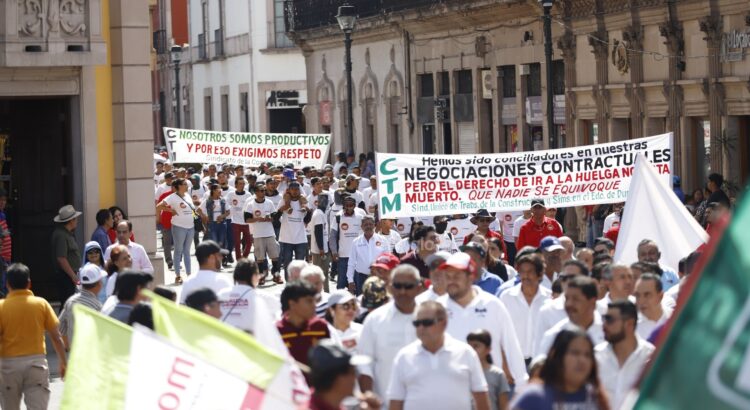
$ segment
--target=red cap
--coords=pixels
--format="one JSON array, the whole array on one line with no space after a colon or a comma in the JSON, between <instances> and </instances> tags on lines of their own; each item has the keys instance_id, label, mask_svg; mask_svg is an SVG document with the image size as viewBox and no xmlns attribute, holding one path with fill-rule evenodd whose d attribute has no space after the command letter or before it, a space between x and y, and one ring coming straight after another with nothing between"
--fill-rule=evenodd
<instances>
[{"instance_id":1,"label":"red cap","mask_svg":"<svg viewBox=\"0 0 750 410\"><path fill-rule=\"evenodd\" d=\"M370 267L376 267L388 270L390 271L398 265L399 265L400 261L396 256L390 253L381 253L374 261Z\"/></svg>"},{"instance_id":2,"label":"red cap","mask_svg":"<svg viewBox=\"0 0 750 410\"><path fill-rule=\"evenodd\" d=\"M465 271L473 275L477 273L477 268L476 264L467 253L463 252L458 252L453 254L443 263L439 267L440 270L451 268L460 270Z\"/></svg>"}]
</instances>

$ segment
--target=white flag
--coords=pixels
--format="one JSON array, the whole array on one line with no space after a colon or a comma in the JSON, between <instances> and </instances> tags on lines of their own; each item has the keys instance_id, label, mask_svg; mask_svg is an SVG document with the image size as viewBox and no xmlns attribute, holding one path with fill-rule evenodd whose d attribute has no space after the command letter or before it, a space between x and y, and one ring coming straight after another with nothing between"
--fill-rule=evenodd
<instances>
[{"instance_id":1,"label":"white flag","mask_svg":"<svg viewBox=\"0 0 750 410\"><path fill-rule=\"evenodd\" d=\"M638 153L623 214L616 246L615 261L628 264L638 262L637 246L644 239L651 239L657 244L661 253L660 264L674 269L678 268L679 260L687 256L708 240L707 234L679 200L649 160Z\"/></svg>"}]
</instances>

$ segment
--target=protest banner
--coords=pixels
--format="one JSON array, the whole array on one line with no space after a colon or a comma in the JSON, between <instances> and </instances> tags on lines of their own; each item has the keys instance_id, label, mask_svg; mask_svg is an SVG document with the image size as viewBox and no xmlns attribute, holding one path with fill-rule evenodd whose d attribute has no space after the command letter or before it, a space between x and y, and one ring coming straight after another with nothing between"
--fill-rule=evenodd
<instances>
[{"instance_id":1,"label":"protest banner","mask_svg":"<svg viewBox=\"0 0 750 410\"><path fill-rule=\"evenodd\" d=\"M293 164L297 169L308 166L322 168L327 158L331 140L330 134L290 134L226 132L172 128L164 127L163 131L171 163L205 163L242 165L249 167L256 167L263 163L270 162L277 165Z\"/></svg>"},{"instance_id":2,"label":"protest banner","mask_svg":"<svg viewBox=\"0 0 750 410\"><path fill-rule=\"evenodd\" d=\"M379 211L381 217L409 217L473 213L480 209L492 211L528 210L531 198L543 198L548 207L566 207L623 202L627 197L636 156L639 152L651 161L664 181L671 181L672 157L672 132L651 137L593 145L551 150L495 154L457 155L432 155L376 153L378 175Z\"/></svg>"}]
</instances>

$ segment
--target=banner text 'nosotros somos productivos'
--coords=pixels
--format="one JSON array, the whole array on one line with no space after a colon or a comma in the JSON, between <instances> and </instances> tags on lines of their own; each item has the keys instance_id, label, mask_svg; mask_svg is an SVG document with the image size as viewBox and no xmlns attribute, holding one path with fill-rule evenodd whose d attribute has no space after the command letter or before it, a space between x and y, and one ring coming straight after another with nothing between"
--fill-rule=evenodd
<instances>
[{"instance_id":1,"label":"banner text 'nosotros somos productivos'","mask_svg":"<svg viewBox=\"0 0 750 410\"><path fill-rule=\"evenodd\" d=\"M657 168L665 183L671 184L672 133L645 138L563 149L497 154L451 155L376 154L378 174L379 212L382 217L445 215L471 213L483 208L491 211L528 209L532 198L543 198L547 207L563 207L622 202L626 199L637 153L643 153Z\"/></svg>"},{"instance_id":2,"label":"banner text 'nosotros somos productivos'","mask_svg":"<svg viewBox=\"0 0 750 410\"><path fill-rule=\"evenodd\" d=\"M322 168L327 158L331 140L330 134L285 134L263 133L238 133L171 128L165 127L164 134L170 158L174 163L224 163L254 167L267 162L277 165L292 164L297 168L308 166Z\"/></svg>"}]
</instances>

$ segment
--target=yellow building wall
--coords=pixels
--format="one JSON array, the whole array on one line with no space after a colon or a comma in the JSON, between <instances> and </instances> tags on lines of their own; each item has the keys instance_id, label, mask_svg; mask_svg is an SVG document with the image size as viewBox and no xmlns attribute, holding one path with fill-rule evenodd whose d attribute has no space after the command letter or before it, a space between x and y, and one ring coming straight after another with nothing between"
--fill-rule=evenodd
<instances>
[{"instance_id":1,"label":"yellow building wall","mask_svg":"<svg viewBox=\"0 0 750 410\"><path fill-rule=\"evenodd\" d=\"M107 47L107 64L95 67L96 99L97 141L99 162L98 166L99 184L99 197L100 207L108 207L115 204L114 161L112 109L112 84L110 22L109 0L101 0L102 26L102 35Z\"/></svg>"}]
</instances>

